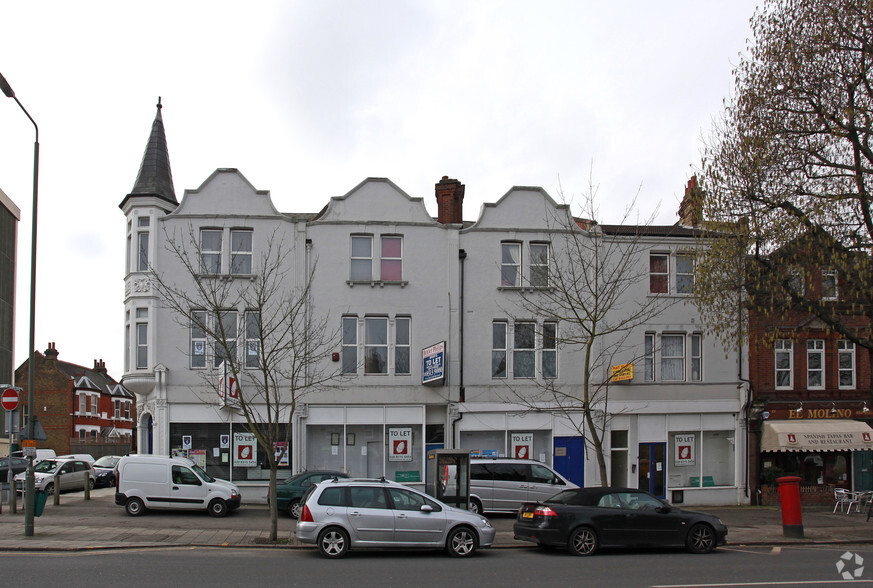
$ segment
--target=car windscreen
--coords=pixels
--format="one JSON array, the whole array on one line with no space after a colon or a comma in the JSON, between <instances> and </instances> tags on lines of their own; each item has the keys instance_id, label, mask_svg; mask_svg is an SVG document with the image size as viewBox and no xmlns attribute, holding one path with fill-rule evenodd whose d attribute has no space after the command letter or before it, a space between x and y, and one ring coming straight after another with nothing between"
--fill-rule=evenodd
<instances>
[{"instance_id":1,"label":"car windscreen","mask_svg":"<svg viewBox=\"0 0 873 588\"><path fill-rule=\"evenodd\" d=\"M43 460L34 466L34 472L39 473L52 473L60 466L59 462L52 460Z\"/></svg>"},{"instance_id":2,"label":"car windscreen","mask_svg":"<svg viewBox=\"0 0 873 588\"><path fill-rule=\"evenodd\" d=\"M114 468L119 460L119 457L105 456L96 460L93 464L94 467L110 468Z\"/></svg>"},{"instance_id":3,"label":"car windscreen","mask_svg":"<svg viewBox=\"0 0 873 588\"><path fill-rule=\"evenodd\" d=\"M195 464L190 467L198 474L202 479L207 482L215 482L215 479L199 466Z\"/></svg>"}]
</instances>

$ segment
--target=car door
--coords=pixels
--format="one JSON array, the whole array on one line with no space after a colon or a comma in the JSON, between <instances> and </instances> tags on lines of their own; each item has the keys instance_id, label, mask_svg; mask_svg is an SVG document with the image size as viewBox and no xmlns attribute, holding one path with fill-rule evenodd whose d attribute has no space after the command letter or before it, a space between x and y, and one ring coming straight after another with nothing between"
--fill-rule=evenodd
<instances>
[{"instance_id":1,"label":"car door","mask_svg":"<svg viewBox=\"0 0 873 588\"><path fill-rule=\"evenodd\" d=\"M492 506L493 510L508 511L516 511L528 498L528 485L527 480L530 464L498 463L488 465L493 474L493 487Z\"/></svg>"},{"instance_id":2,"label":"car door","mask_svg":"<svg viewBox=\"0 0 873 588\"><path fill-rule=\"evenodd\" d=\"M628 519L628 530L638 537L640 542L651 545L672 545L681 544L680 528L682 523L681 518L671 514L669 507L653 496L644 492L635 492L628 495L629 502L628 506L632 514Z\"/></svg>"},{"instance_id":3,"label":"car door","mask_svg":"<svg viewBox=\"0 0 873 588\"><path fill-rule=\"evenodd\" d=\"M75 474L72 478L71 483L72 481L71 487L84 490L86 484L90 479L90 472L92 471L92 467L86 461L76 461L74 464L74 468Z\"/></svg>"},{"instance_id":4,"label":"car door","mask_svg":"<svg viewBox=\"0 0 873 588\"><path fill-rule=\"evenodd\" d=\"M423 545L438 545L443 541L446 525L445 513L441 506L422 495L407 489L389 488L389 495L391 496L394 516L394 544Z\"/></svg>"},{"instance_id":5,"label":"car door","mask_svg":"<svg viewBox=\"0 0 873 588\"><path fill-rule=\"evenodd\" d=\"M178 465L172 465L171 470L171 480L168 506L172 508L181 509L203 508L205 504L206 491L201 480L193 471L186 467Z\"/></svg>"},{"instance_id":6,"label":"car door","mask_svg":"<svg viewBox=\"0 0 873 588\"><path fill-rule=\"evenodd\" d=\"M483 510L488 511L493 509L492 501L493 497L493 476L490 470L490 464L484 463L472 463L470 467L470 494L478 497L482 504Z\"/></svg>"},{"instance_id":7,"label":"car door","mask_svg":"<svg viewBox=\"0 0 873 588\"><path fill-rule=\"evenodd\" d=\"M55 475L55 482L56 490L67 490L75 487L75 465L73 461L69 461L62 464Z\"/></svg>"},{"instance_id":8,"label":"car door","mask_svg":"<svg viewBox=\"0 0 873 588\"><path fill-rule=\"evenodd\" d=\"M349 486L349 495L348 520L354 534L353 543L359 543L375 545L379 544L390 545L394 539L394 511L389 508L387 496L383 487L379 486Z\"/></svg>"},{"instance_id":9,"label":"car door","mask_svg":"<svg viewBox=\"0 0 873 588\"><path fill-rule=\"evenodd\" d=\"M629 532L630 517L634 515L625 507L626 503L622 497L627 493L607 493L602 496L596 506L590 509L592 521L599 532L602 545L623 545L633 538Z\"/></svg>"}]
</instances>

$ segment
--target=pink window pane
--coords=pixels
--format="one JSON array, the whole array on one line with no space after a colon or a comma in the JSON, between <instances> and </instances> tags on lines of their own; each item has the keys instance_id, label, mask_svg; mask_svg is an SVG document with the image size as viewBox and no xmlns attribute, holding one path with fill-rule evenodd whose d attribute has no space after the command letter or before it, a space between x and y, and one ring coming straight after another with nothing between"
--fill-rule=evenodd
<instances>
[{"instance_id":1,"label":"pink window pane","mask_svg":"<svg viewBox=\"0 0 873 588\"><path fill-rule=\"evenodd\" d=\"M382 258L401 258L401 239L398 237L382 237Z\"/></svg>"},{"instance_id":2,"label":"pink window pane","mask_svg":"<svg viewBox=\"0 0 873 588\"><path fill-rule=\"evenodd\" d=\"M381 280L386 281L402 281L402 264L401 260L382 260L381 267Z\"/></svg>"}]
</instances>

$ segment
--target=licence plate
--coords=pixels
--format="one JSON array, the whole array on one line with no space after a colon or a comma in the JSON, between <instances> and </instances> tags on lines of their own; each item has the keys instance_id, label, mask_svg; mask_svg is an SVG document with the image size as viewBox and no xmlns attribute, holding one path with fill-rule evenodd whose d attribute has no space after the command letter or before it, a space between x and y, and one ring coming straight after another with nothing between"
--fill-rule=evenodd
<instances>
[{"instance_id":1,"label":"licence plate","mask_svg":"<svg viewBox=\"0 0 873 588\"><path fill-rule=\"evenodd\" d=\"M534 513L532 512L523 512L522 514L522 518L532 518L534 517Z\"/></svg>"}]
</instances>

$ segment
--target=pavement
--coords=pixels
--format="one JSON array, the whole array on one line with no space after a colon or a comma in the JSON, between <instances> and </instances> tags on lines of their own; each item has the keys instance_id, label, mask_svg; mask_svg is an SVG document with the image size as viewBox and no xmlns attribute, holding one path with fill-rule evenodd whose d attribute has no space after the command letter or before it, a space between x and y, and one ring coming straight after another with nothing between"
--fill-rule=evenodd
<instances>
[{"instance_id":1,"label":"pavement","mask_svg":"<svg viewBox=\"0 0 873 588\"><path fill-rule=\"evenodd\" d=\"M293 537L295 521L280 512L278 522L278 542L269 541L269 510L265 503L243 503L241 508L220 519L210 517L204 512L150 511L140 517L129 517L123 508L114 504L114 487L92 491L89 500L85 500L83 492L63 493L57 506L50 497L41 516L35 517L32 536L25 536L24 514L20 499L16 514L12 513L9 503L4 503L0 515L0 551L68 551L192 546L286 548L314 549L314 546L301 544ZM873 543L873 519L868 523L866 513L833 513L828 507L804 507L802 512L803 538L786 537L779 507L725 506L696 508L719 517L728 526L728 546L839 544ZM488 516L497 531L494 548L529 547L533 544L514 540L512 529L515 516L497 514Z\"/></svg>"}]
</instances>

